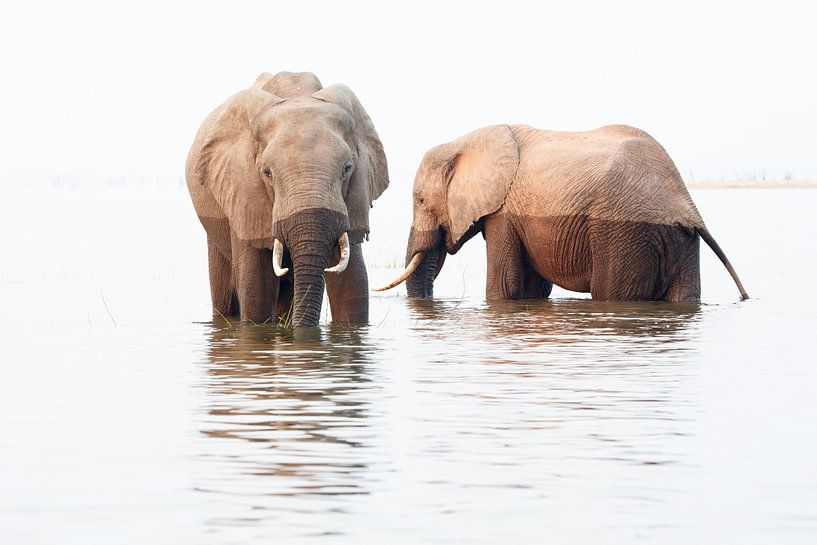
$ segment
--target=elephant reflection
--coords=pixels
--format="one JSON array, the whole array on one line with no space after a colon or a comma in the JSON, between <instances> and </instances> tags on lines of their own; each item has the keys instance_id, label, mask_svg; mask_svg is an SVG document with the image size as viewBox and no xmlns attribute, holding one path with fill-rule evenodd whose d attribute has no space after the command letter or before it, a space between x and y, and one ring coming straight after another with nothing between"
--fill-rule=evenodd
<instances>
[{"instance_id":1,"label":"elephant reflection","mask_svg":"<svg viewBox=\"0 0 817 545\"><path fill-rule=\"evenodd\" d=\"M684 337L700 318L701 305L697 303L629 302L608 302L585 299L563 299L499 300L481 304L476 308L467 308L463 302L431 299L406 299L409 316L417 320L434 325L430 330L445 338L455 331L474 330L480 338L500 341L510 335L515 337L526 336L531 339L564 343L583 341L590 337L600 340L609 337L658 337L668 339Z\"/></svg>"},{"instance_id":2,"label":"elephant reflection","mask_svg":"<svg viewBox=\"0 0 817 545\"><path fill-rule=\"evenodd\" d=\"M366 398L357 393L370 387L367 375L368 353L360 330L333 328L315 334L311 340L299 339L297 343L292 342L292 331L286 332L274 327L237 327L215 320L209 335L209 347L206 365L207 418L200 432L209 439L231 441L203 441L201 456L227 466L232 474L272 477L263 482L264 495L281 496L296 496L300 494L346 494L363 493L361 475L367 471L366 457L357 450L369 447L364 439L369 407ZM241 485L240 476L235 479L212 481L206 488ZM256 480L243 483L248 487L257 487L261 483Z\"/></svg>"},{"instance_id":3,"label":"elephant reflection","mask_svg":"<svg viewBox=\"0 0 817 545\"><path fill-rule=\"evenodd\" d=\"M562 341L590 336L595 337L651 337L674 338L684 335L698 320L701 307L699 303L633 302L609 302L586 299L563 300L500 301L488 303L486 313L486 321L498 325L509 312L524 310L528 317L519 324L529 328L531 333L547 332L547 337ZM493 333L502 335L502 327L493 328Z\"/></svg>"}]
</instances>

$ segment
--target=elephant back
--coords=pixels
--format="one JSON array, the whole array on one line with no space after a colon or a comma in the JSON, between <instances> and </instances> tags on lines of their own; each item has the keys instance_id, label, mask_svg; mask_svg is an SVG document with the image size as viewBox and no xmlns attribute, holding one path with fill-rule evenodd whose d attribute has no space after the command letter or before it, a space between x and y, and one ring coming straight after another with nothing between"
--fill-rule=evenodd
<instances>
[{"instance_id":1,"label":"elephant back","mask_svg":"<svg viewBox=\"0 0 817 545\"><path fill-rule=\"evenodd\" d=\"M508 205L513 212L540 217L581 216L591 219L640 222L696 227L704 224L674 163L662 146L644 131L622 124L583 132L544 131L525 126L512 127L520 148L520 165Z\"/></svg>"}]
</instances>

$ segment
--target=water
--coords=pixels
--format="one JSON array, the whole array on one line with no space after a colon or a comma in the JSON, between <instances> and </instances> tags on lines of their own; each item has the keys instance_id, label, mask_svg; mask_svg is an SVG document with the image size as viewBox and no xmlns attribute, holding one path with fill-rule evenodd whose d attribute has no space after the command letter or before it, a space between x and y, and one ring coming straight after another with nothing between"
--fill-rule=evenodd
<instances>
[{"instance_id":1,"label":"water","mask_svg":"<svg viewBox=\"0 0 817 545\"><path fill-rule=\"evenodd\" d=\"M0 206L0 292L6 311L0 318L0 543L242 543L516 543L813 543L817 535L817 407L815 257L817 190L700 190L692 194L709 226L733 262L753 299L741 304L731 279L708 249L702 248L703 305L599 303L559 289L550 300L485 304L483 242L476 240L446 262L433 301L412 302L393 292L373 297L371 326L358 328L327 326L305 333L210 320L203 237L182 187L146 183L134 186L76 187L20 186ZM404 234L395 228L366 247L373 285L396 273L379 265L394 259L389 241Z\"/></svg>"}]
</instances>

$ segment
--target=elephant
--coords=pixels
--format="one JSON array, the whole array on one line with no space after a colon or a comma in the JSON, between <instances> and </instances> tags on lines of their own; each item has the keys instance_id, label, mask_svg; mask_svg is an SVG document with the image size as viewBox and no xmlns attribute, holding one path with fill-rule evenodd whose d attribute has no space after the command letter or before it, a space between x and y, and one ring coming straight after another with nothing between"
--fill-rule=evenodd
<instances>
[{"instance_id":1,"label":"elephant","mask_svg":"<svg viewBox=\"0 0 817 545\"><path fill-rule=\"evenodd\" d=\"M328 294L333 321L364 323L368 321L368 277L360 246L369 235L369 209L388 186L388 169L383 147L371 120L352 90L339 83L325 88L313 73L280 72L274 75L262 72L251 87L231 96L205 119L195 137L186 162L186 180L196 213L206 232L211 299L214 315L239 316L242 322L286 321L296 328L318 325L325 290Z\"/></svg>"},{"instance_id":2,"label":"elephant","mask_svg":"<svg viewBox=\"0 0 817 545\"><path fill-rule=\"evenodd\" d=\"M474 235L481 232L486 242L487 260L486 300L549 298L553 284L577 292L589 292L593 300L661 300L673 302L700 302L699 237L703 239L720 259L736 283L742 299L749 298L732 265L706 227L678 171L664 148L645 131L625 125L614 125L581 132L544 131L525 125L495 125L475 130L455 140L430 149L419 164L413 188L413 219L408 239L405 270L391 283L377 290L389 289L405 281L409 297L432 298L433 285L447 254L454 254Z\"/></svg>"}]
</instances>

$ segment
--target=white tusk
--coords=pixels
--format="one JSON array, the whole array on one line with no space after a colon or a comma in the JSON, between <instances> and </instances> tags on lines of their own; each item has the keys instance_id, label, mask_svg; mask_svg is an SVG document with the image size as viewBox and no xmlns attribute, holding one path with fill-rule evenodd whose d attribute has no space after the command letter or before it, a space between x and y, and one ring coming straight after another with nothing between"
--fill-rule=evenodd
<instances>
[{"instance_id":1,"label":"white tusk","mask_svg":"<svg viewBox=\"0 0 817 545\"><path fill-rule=\"evenodd\" d=\"M425 252L418 252L413 257L399 277L383 287L373 289L373 291L386 291L402 283L413 274L424 258Z\"/></svg>"},{"instance_id":2,"label":"white tusk","mask_svg":"<svg viewBox=\"0 0 817 545\"><path fill-rule=\"evenodd\" d=\"M347 232L343 232L343 233L338 240L340 251L340 260L338 264L333 267L325 269L325 272L342 273L347 267L349 263L350 255L349 237Z\"/></svg>"},{"instance_id":3,"label":"white tusk","mask_svg":"<svg viewBox=\"0 0 817 545\"><path fill-rule=\"evenodd\" d=\"M275 273L277 277L282 277L289 272L289 268L284 268L282 264L284 248L280 241L276 238L274 241L273 254L273 268Z\"/></svg>"}]
</instances>

